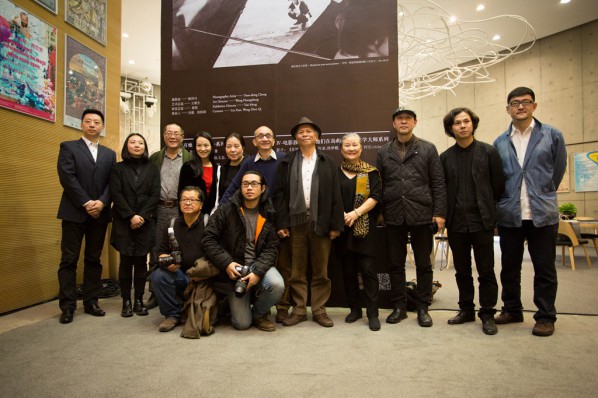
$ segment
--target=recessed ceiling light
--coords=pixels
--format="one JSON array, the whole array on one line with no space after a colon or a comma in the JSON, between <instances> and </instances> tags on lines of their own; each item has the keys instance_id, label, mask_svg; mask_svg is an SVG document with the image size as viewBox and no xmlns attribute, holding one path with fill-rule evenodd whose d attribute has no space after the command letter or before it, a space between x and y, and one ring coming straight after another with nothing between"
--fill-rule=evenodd
<instances>
[{"instance_id":1,"label":"recessed ceiling light","mask_svg":"<svg viewBox=\"0 0 598 398\"><path fill-rule=\"evenodd\" d=\"M480 4L476 7L476 11L483 11L485 9L485 5L484 4Z\"/></svg>"},{"instance_id":2,"label":"recessed ceiling light","mask_svg":"<svg viewBox=\"0 0 598 398\"><path fill-rule=\"evenodd\" d=\"M449 23L455 23L457 19L457 17L455 16L451 16L449 19Z\"/></svg>"},{"instance_id":3,"label":"recessed ceiling light","mask_svg":"<svg viewBox=\"0 0 598 398\"><path fill-rule=\"evenodd\" d=\"M128 63L132 65L136 63L135 62L134 60L129 60Z\"/></svg>"},{"instance_id":4,"label":"recessed ceiling light","mask_svg":"<svg viewBox=\"0 0 598 398\"><path fill-rule=\"evenodd\" d=\"M122 32L122 37L125 38L129 38L129 37L128 33L124 32L123 34Z\"/></svg>"},{"instance_id":5,"label":"recessed ceiling light","mask_svg":"<svg viewBox=\"0 0 598 398\"><path fill-rule=\"evenodd\" d=\"M501 39L501 36L499 34L495 34L492 38L493 41L497 41Z\"/></svg>"},{"instance_id":6,"label":"recessed ceiling light","mask_svg":"<svg viewBox=\"0 0 598 398\"><path fill-rule=\"evenodd\" d=\"M560 0L560 4L567 4L571 2L571 0Z\"/></svg>"}]
</instances>

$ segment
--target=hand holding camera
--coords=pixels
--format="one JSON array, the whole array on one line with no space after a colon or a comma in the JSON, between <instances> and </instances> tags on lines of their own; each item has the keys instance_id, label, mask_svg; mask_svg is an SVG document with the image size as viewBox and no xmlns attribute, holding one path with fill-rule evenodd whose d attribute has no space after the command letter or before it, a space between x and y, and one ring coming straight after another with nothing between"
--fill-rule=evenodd
<instances>
[{"instance_id":1,"label":"hand holding camera","mask_svg":"<svg viewBox=\"0 0 598 398\"><path fill-rule=\"evenodd\" d=\"M230 279L236 279L236 282L234 288L235 295L240 298L244 296L248 288L252 286L258 282L254 282L249 285L249 281L251 280L251 275L255 267L253 263L249 265L243 265L233 262L229 264L226 271ZM258 280L260 279L257 275L253 274Z\"/></svg>"}]
</instances>

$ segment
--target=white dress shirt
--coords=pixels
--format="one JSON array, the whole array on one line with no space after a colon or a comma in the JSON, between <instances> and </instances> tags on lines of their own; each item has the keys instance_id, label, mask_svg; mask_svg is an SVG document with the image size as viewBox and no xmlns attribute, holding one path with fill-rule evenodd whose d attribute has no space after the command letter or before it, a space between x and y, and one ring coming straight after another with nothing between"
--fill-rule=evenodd
<instances>
[{"instance_id":1,"label":"white dress shirt","mask_svg":"<svg viewBox=\"0 0 598 398\"><path fill-rule=\"evenodd\" d=\"M535 125L535 121L532 119L531 125L522 132L513 126L511 132L511 138L516 151L519 164L523 169L523 165L525 158L526 151L528 146L532 131ZM520 199L522 220L532 220L532 214L525 178L523 178L522 182Z\"/></svg>"}]
</instances>

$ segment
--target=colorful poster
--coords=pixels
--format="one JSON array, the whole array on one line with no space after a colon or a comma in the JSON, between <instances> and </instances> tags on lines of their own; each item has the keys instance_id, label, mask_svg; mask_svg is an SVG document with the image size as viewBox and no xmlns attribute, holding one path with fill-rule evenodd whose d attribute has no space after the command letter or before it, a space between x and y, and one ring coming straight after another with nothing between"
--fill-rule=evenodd
<instances>
[{"instance_id":1,"label":"colorful poster","mask_svg":"<svg viewBox=\"0 0 598 398\"><path fill-rule=\"evenodd\" d=\"M83 110L91 108L99 110L105 114L106 66L106 60L105 58L69 36L65 36L66 40L65 75L65 94L64 117L64 125L79 129Z\"/></svg>"},{"instance_id":2,"label":"colorful poster","mask_svg":"<svg viewBox=\"0 0 598 398\"><path fill-rule=\"evenodd\" d=\"M49 121L56 122L56 95L55 86L56 82L57 32L56 28L47 24L24 9L6 0L0 0L0 106Z\"/></svg>"},{"instance_id":3,"label":"colorful poster","mask_svg":"<svg viewBox=\"0 0 598 398\"><path fill-rule=\"evenodd\" d=\"M106 45L106 25L107 17L106 0L65 0L65 21L72 25L103 45Z\"/></svg>"},{"instance_id":4,"label":"colorful poster","mask_svg":"<svg viewBox=\"0 0 598 398\"><path fill-rule=\"evenodd\" d=\"M574 154L574 164L575 186L575 192L594 192L598 191L598 151L590 151L592 152L578 153Z\"/></svg>"},{"instance_id":5,"label":"colorful poster","mask_svg":"<svg viewBox=\"0 0 598 398\"><path fill-rule=\"evenodd\" d=\"M283 1L261 0L163 0L162 5L162 119L180 122L185 131L207 130L215 137L223 137L233 130L250 137L258 126L267 125L277 133L277 150L296 149L296 143L289 136L290 128L303 116L307 116L321 127L324 133L319 147L337 158L340 139L346 132L358 132L366 138L364 160L375 163L375 152L388 138L392 112L398 104L398 81L396 0L299 0ZM223 155L218 144L217 155ZM248 151L255 150L249 144Z\"/></svg>"},{"instance_id":6,"label":"colorful poster","mask_svg":"<svg viewBox=\"0 0 598 398\"><path fill-rule=\"evenodd\" d=\"M59 13L58 12L57 1L59 0L34 0L34 1L55 14Z\"/></svg>"}]
</instances>

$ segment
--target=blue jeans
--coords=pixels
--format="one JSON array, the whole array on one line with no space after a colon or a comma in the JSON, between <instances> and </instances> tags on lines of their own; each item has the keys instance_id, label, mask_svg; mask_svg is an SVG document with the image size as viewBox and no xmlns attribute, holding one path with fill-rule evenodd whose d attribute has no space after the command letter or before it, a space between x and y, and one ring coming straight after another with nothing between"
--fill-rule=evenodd
<instances>
[{"instance_id":1,"label":"blue jeans","mask_svg":"<svg viewBox=\"0 0 598 398\"><path fill-rule=\"evenodd\" d=\"M158 302L160 313L166 317L180 319L181 317L180 313L182 306L182 302L176 297L182 295L190 280L184 271L180 268L175 272L171 272L159 266L150 276L154 293Z\"/></svg>"},{"instance_id":2,"label":"blue jeans","mask_svg":"<svg viewBox=\"0 0 598 398\"><path fill-rule=\"evenodd\" d=\"M275 267L271 267L257 285L251 289L257 289L257 298L252 309L250 304L251 292L248 292L240 298L235 296L234 292L228 294L228 298L231 314L231 323L233 327L239 330L247 329L251 326L253 318L258 318L266 314L270 308L278 302L284 290L284 282L282 277Z\"/></svg>"}]
</instances>

